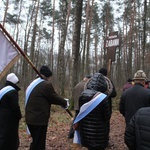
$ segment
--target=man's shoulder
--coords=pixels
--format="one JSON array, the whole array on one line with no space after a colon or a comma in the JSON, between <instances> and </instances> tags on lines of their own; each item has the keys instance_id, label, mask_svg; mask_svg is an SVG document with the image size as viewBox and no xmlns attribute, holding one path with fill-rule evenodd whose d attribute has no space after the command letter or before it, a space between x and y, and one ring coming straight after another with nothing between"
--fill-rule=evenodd
<instances>
[{"instance_id":1,"label":"man's shoulder","mask_svg":"<svg viewBox=\"0 0 150 150\"><path fill-rule=\"evenodd\" d=\"M79 84L78 82L74 88L76 88L85 84L87 82L83 81L80 81Z\"/></svg>"}]
</instances>

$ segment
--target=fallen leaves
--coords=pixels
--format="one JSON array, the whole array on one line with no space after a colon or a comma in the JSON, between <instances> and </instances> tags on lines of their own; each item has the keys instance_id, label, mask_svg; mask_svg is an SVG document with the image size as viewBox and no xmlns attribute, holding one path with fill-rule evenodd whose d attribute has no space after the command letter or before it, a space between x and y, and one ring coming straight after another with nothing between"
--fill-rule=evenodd
<instances>
[{"instance_id":1,"label":"fallen leaves","mask_svg":"<svg viewBox=\"0 0 150 150\"><path fill-rule=\"evenodd\" d=\"M69 115L61 109L62 110L56 111L51 113L51 116L49 124L47 133L46 146L46 150L73 150L72 145L72 139L69 139L67 138L71 123L71 119ZM110 143L112 146L106 149L109 150L113 149L116 150L127 150L127 148L124 142L124 136L125 124L123 116L118 112L120 111L113 111L111 119L110 134ZM31 144L32 139L28 137L28 136L26 133L26 127L23 119L20 124L19 134L20 140L20 145L19 150L28 150L29 148L30 142ZM80 150L84 150L87 148L80 148Z\"/></svg>"}]
</instances>

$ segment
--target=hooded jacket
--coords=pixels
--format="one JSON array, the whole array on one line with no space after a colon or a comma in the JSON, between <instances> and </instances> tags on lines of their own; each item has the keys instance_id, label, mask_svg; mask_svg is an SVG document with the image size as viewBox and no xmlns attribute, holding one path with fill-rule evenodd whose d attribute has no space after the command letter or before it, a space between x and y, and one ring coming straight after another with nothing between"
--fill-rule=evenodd
<instances>
[{"instance_id":1,"label":"hooded jacket","mask_svg":"<svg viewBox=\"0 0 150 150\"><path fill-rule=\"evenodd\" d=\"M107 96L101 103L97 106L86 116L79 122L80 126L80 130L81 142L82 145L88 148L92 148L94 149L101 148L105 148L107 147L108 139L108 130L107 125L106 125L110 118L111 113L110 111L110 107ZM103 75L99 73L95 73L91 79L87 84L87 89L83 91L79 99L79 101L80 107L87 102L89 102L97 92L103 92L107 91L107 84L105 79Z\"/></svg>"}]
</instances>

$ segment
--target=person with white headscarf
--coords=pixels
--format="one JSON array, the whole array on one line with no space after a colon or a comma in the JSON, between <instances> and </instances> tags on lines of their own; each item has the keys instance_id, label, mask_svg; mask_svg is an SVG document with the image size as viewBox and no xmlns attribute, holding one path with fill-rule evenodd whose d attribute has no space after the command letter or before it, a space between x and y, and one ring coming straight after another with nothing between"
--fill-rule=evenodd
<instances>
[{"instance_id":1,"label":"person with white headscarf","mask_svg":"<svg viewBox=\"0 0 150 150\"><path fill-rule=\"evenodd\" d=\"M9 73L6 78L6 82L4 86L0 91L0 150L17 150L19 146L19 137L18 135L19 121L22 117L19 105L19 100L18 91L21 89L16 85L19 81L18 77L13 73Z\"/></svg>"}]
</instances>

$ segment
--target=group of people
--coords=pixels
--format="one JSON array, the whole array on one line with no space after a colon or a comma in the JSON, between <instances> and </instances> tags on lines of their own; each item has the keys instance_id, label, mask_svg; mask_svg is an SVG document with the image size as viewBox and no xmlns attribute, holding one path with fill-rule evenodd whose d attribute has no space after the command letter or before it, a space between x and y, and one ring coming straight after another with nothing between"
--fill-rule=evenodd
<instances>
[{"instance_id":1,"label":"group of people","mask_svg":"<svg viewBox=\"0 0 150 150\"><path fill-rule=\"evenodd\" d=\"M68 138L73 138L73 143L77 146L83 146L88 148L88 150L104 150L110 145L109 141L110 125L110 120L112 112L112 98L116 97L117 93L115 87L113 83L107 76L107 69L101 68L97 74L96 72L93 76L89 75L86 75L83 80L74 87L72 100L74 101L75 116L69 131ZM150 149L150 126L149 122L150 110L150 90L144 86L147 80L146 73L142 70L138 70L135 74L133 79L129 79L127 84L123 87L123 91L120 98L119 109L120 112L125 118L126 127L125 132L125 142L129 149L134 150L146 150ZM42 66L39 71L41 76L37 76L35 80L28 86L26 90L25 103L25 120L30 134L32 138L32 142L30 146L30 150L45 150L45 147L47 128L50 115L51 105L59 105L66 109L68 108L68 102L62 97L58 95L55 91L51 82L52 72L47 66ZM19 139L18 135L19 121L22 117L19 105L19 99L18 92L20 89L17 84L19 83L19 78L13 73L7 74L5 86L0 90L0 150L17 150L19 146Z\"/></svg>"},{"instance_id":2,"label":"group of people","mask_svg":"<svg viewBox=\"0 0 150 150\"><path fill-rule=\"evenodd\" d=\"M28 87L26 91L25 108L25 119L29 133L30 133L32 138L32 142L30 146L30 150L45 150L46 135L48 123L50 115L50 111L51 107L52 104L61 106L65 109L69 108L68 107L68 102L62 97L57 94L54 89L53 86L50 81L51 80L52 72L47 66L42 66L39 71L41 76L41 77L37 76L37 77ZM19 121L22 117L19 105L19 101L18 92L21 89L16 85L19 81L18 77L13 73L9 73L6 78L6 82L4 86L0 91L0 150L17 150L19 146L19 137L18 135Z\"/></svg>"},{"instance_id":3,"label":"group of people","mask_svg":"<svg viewBox=\"0 0 150 150\"><path fill-rule=\"evenodd\" d=\"M90 75L86 75L82 81L77 84L74 88L73 93L74 109L76 113L73 123L74 131L73 133L72 126L68 135L68 139L73 137L73 149L75 149L78 147L82 146L86 147L90 150L103 150L110 145L109 140L110 125L110 121L112 110L112 97L115 97L117 93L116 92L115 87L113 83L110 79L107 78L107 69L103 68L101 68L98 73L96 73L91 77L88 76ZM85 81L86 78L86 83Z\"/></svg>"},{"instance_id":4,"label":"group of people","mask_svg":"<svg viewBox=\"0 0 150 150\"><path fill-rule=\"evenodd\" d=\"M79 107L78 114L75 118L73 122L75 132L73 141L76 147L80 145L88 148L88 150L103 150L107 148L109 144L109 135L111 112L112 112L111 97L115 97L116 93L115 88L113 84L107 77L107 70L103 68L99 70L99 73L94 74L91 79L87 81L86 86L84 90L76 100L79 102ZM120 113L124 116L126 125L124 137L124 141L130 150L146 150L150 149L150 126L149 122L150 118L149 119L150 113L150 92L148 84L149 83L146 76L145 72L142 70L138 70L134 75L133 79L128 79L126 84L123 86L123 90L120 98L119 109Z\"/></svg>"},{"instance_id":5,"label":"group of people","mask_svg":"<svg viewBox=\"0 0 150 150\"><path fill-rule=\"evenodd\" d=\"M131 86L126 90L122 93L120 100L119 108L120 112L125 118L126 125L125 136L125 142L129 149L134 150L146 150L150 149L150 126L149 122L150 110L150 89L145 86L147 81L147 78L145 72L142 70L138 70L134 75L133 82L134 80L134 86Z\"/></svg>"}]
</instances>

